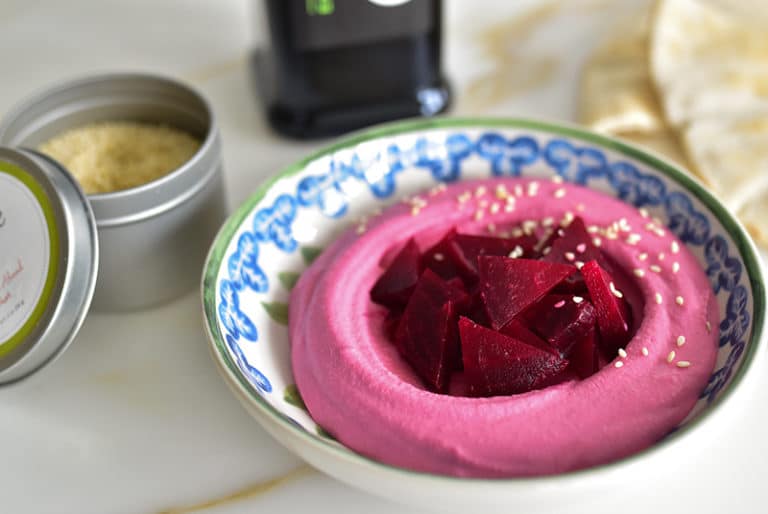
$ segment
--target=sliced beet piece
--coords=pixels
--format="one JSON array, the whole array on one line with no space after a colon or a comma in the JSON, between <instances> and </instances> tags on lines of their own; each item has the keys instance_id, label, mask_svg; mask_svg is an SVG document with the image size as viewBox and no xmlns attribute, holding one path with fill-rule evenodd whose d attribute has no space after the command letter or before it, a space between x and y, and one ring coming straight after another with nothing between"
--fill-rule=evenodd
<instances>
[{"instance_id":1,"label":"sliced beet piece","mask_svg":"<svg viewBox=\"0 0 768 514\"><path fill-rule=\"evenodd\" d=\"M478 258L480 278L479 289L491 326L497 330L507 324L518 314L541 298L567 277L577 271L575 267L560 264L528 259L517 259L494 256L482 256Z\"/></svg>"},{"instance_id":2,"label":"sliced beet piece","mask_svg":"<svg viewBox=\"0 0 768 514\"><path fill-rule=\"evenodd\" d=\"M412 292L419 278L420 271L419 266L419 250L414 240L409 239L374 285L370 292L371 300L392 309L401 310L405 307Z\"/></svg>"},{"instance_id":3,"label":"sliced beet piece","mask_svg":"<svg viewBox=\"0 0 768 514\"><path fill-rule=\"evenodd\" d=\"M575 344L569 357L570 365L570 369L583 379L588 377L597 372L601 366L601 356L598 344L597 331L593 328Z\"/></svg>"},{"instance_id":4,"label":"sliced beet piece","mask_svg":"<svg viewBox=\"0 0 768 514\"><path fill-rule=\"evenodd\" d=\"M548 352L559 356L560 352L546 342L540 337L529 329L523 322L518 319L513 319L499 331L501 333L512 338Z\"/></svg>"},{"instance_id":5,"label":"sliced beet piece","mask_svg":"<svg viewBox=\"0 0 768 514\"><path fill-rule=\"evenodd\" d=\"M463 316L458 322L464 365L464 375L468 385L469 394L473 396L488 396L517 394L540 388L555 382L568 366L568 361L550 353L477 324Z\"/></svg>"},{"instance_id":6,"label":"sliced beet piece","mask_svg":"<svg viewBox=\"0 0 768 514\"><path fill-rule=\"evenodd\" d=\"M596 322L596 309L588 300L581 296L549 294L525 311L524 315L529 327L554 348L564 357L568 358L575 344L583 338L590 331L594 329Z\"/></svg>"},{"instance_id":7,"label":"sliced beet piece","mask_svg":"<svg viewBox=\"0 0 768 514\"><path fill-rule=\"evenodd\" d=\"M476 279L478 275L478 259L481 255L502 256L507 257L518 248L521 253L518 257L525 256L530 256L534 245L536 241L534 237L524 235L517 238L506 238L476 235L457 234L454 240L458 253L461 257L462 271L467 279Z\"/></svg>"},{"instance_id":8,"label":"sliced beet piece","mask_svg":"<svg viewBox=\"0 0 768 514\"><path fill-rule=\"evenodd\" d=\"M396 345L402 356L414 369L428 388L436 392L447 392L451 372L461 366L461 360L456 320L458 316L456 304L467 301L467 295L441 279L433 272L427 268L421 276L406 307L397 330Z\"/></svg>"},{"instance_id":9,"label":"sliced beet piece","mask_svg":"<svg viewBox=\"0 0 768 514\"><path fill-rule=\"evenodd\" d=\"M458 250L454 242L457 234L455 229L452 229L444 235L442 239L424 252L420 261L421 269L430 269L443 279L449 279L460 276L460 271L463 265L463 257L458 254Z\"/></svg>"},{"instance_id":10,"label":"sliced beet piece","mask_svg":"<svg viewBox=\"0 0 768 514\"><path fill-rule=\"evenodd\" d=\"M581 218L577 217L566 227L558 229L554 232L554 237L549 244L552 248L546 255L541 258L545 261L572 265L578 261L585 263L590 260L600 260L601 254L598 248L594 246L592 242L593 238L587 231L585 224Z\"/></svg>"},{"instance_id":11,"label":"sliced beet piece","mask_svg":"<svg viewBox=\"0 0 768 514\"><path fill-rule=\"evenodd\" d=\"M584 277L591 299L595 307L597 316L597 323L599 330L599 343L604 355L608 360L612 360L616 355L618 349L624 347L629 340L630 310L624 298L617 295L612 277L595 261L589 261L582 267L581 272Z\"/></svg>"}]
</instances>

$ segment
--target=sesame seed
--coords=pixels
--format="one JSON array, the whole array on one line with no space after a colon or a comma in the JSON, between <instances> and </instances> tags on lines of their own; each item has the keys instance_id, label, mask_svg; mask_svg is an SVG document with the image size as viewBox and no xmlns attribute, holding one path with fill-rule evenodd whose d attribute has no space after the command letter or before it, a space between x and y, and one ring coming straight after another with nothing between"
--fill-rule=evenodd
<instances>
[{"instance_id":1,"label":"sesame seed","mask_svg":"<svg viewBox=\"0 0 768 514\"><path fill-rule=\"evenodd\" d=\"M546 217L542 219L541 225L544 227L551 227L553 224L554 226L554 218L550 217Z\"/></svg>"},{"instance_id":2,"label":"sesame seed","mask_svg":"<svg viewBox=\"0 0 768 514\"><path fill-rule=\"evenodd\" d=\"M564 237L565 233L563 229L558 229L557 232L558 236L563 237Z\"/></svg>"},{"instance_id":3,"label":"sesame seed","mask_svg":"<svg viewBox=\"0 0 768 514\"><path fill-rule=\"evenodd\" d=\"M684 300L682 296L676 296L675 300L676 304L681 306L684 304Z\"/></svg>"},{"instance_id":4,"label":"sesame seed","mask_svg":"<svg viewBox=\"0 0 768 514\"><path fill-rule=\"evenodd\" d=\"M659 228L658 227L655 231L656 235L660 237L664 237L666 233L663 229Z\"/></svg>"},{"instance_id":5,"label":"sesame seed","mask_svg":"<svg viewBox=\"0 0 768 514\"><path fill-rule=\"evenodd\" d=\"M618 234L614 231L609 229L610 230L606 230L605 237L606 237L611 240L614 240L618 238Z\"/></svg>"},{"instance_id":6,"label":"sesame seed","mask_svg":"<svg viewBox=\"0 0 768 514\"><path fill-rule=\"evenodd\" d=\"M561 226L566 227L574 220L575 216L572 212L569 211L565 212L565 213L561 222Z\"/></svg>"},{"instance_id":7,"label":"sesame seed","mask_svg":"<svg viewBox=\"0 0 768 514\"><path fill-rule=\"evenodd\" d=\"M655 295L655 300L657 304L662 304L663 298L662 300L662 295L658 292L656 292Z\"/></svg>"},{"instance_id":8,"label":"sesame seed","mask_svg":"<svg viewBox=\"0 0 768 514\"><path fill-rule=\"evenodd\" d=\"M664 252L660 252L658 255L658 259L659 261L663 261L665 258L665 254Z\"/></svg>"},{"instance_id":9,"label":"sesame seed","mask_svg":"<svg viewBox=\"0 0 768 514\"><path fill-rule=\"evenodd\" d=\"M475 189L475 197L479 197L484 196L487 190L485 186L481 185Z\"/></svg>"},{"instance_id":10,"label":"sesame seed","mask_svg":"<svg viewBox=\"0 0 768 514\"><path fill-rule=\"evenodd\" d=\"M465 191L465 192L457 196L457 200L459 204L463 204L467 202L471 198L471 194L469 191Z\"/></svg>"},{"instance_id":11,"label":"sesame seed","mask_svg":"<svg viewBox=\"0 0 768 514\"><path fill-rule=\"evenodd\" d=\"M677 241L672 241L670 246L671 248L672 253L676 254L681 250Z\"/></svg>"},{"instance_id":12,"label":"sesame seed","mask_svg":"<svg viewBox=\"0 0 768 514\"><path fill-rule=\"evenodd\" d=\"M677 337L676 342L677 346L680 347L684 345L686 341L686 340L685 336L681 335Z\"/></svg>"},{"instance_id":13,"label":"sesame seed","mask_svg":"<svg viewBox=\"0 0 768 514\"><path fill-rule=\"evenodd\" d=\"M641 352L643 356L647 356L649 355L649 351L648 351L647 347L643 347L641 350Z\"/></svg>"},{"instance_id":14,"label":"sesame seed","mask_svg":"<svg viewBox=\"0 0 768 514\"><path fill-rule=\"evenodd\" d=\"M504 208L504 211L508 213L514 211L515 209L515 207L513 203L507 203Z\"/></svg>"},{"instance_id":15,"label":"sesame seed","mask_svg":"<svg viewBox=\"0 0 768 514\"><path fill-rule=\"evenodd\" d=\"M638 234L634 234L634 233L629 235L626 239L626 243L631 245L635 245L641 240L641 236Z\"/></svg>"},{"instance_id":16,"label":"sesame seed","mask_svg":"<svg viewBox=\"0 0 768 514\"><path fill-rule=\"evenodd\" d=\"M677 273L679 271L680 267L679 263L676 260L674 263L673 261L672 269L673 273Z\"/></svg>"},{"instance_id":17,"label":"sesame seed","mask_svg":"<svg viewBox=\"0 0 768 514\"><path fill-rule=\"evenodd\" d=\"M539 186L538 182L534 181L533 181L528 184L527 195L530 197L536 196L538 193Z\"/></svg>"},{"instance_id":18,"label":"sesame seed","mask_svg":"<svg viewBox=\"0 0 768 514\"><path fill-rule=\"evenodd\" d=\"M705 325L708 333L711 333L712 328L711 325L710 321L706 321L706 323Z\"/></svg>"},{"instance_id":19,"label":"sesame seed","mask_svg":"<svg viewBox=\"0 0 768 514\"><path fill-rule=\"evenodd\" d=\"M621 361L616 361L614 365L616 368L620 368L625 364Z\"/></svg>"},{"instance_id":20,"label":"sesame seed","mask_svg":"<svg viewBox=\"0 0 768 514\"><path fill-rule=\"evenodd\" d=\"M519 245L516 245L513 250L509 253L509 257L512 258L517 258L522 256L524 252L523 248Z\"/></svg>"},{"instance_id":21,"label":"sesame seed","mask_svg":"<svg viewBox=\"0 0 768 514\"><path fill-rule=\"evenodd\" d=\"M493 215L494 214L498 213L501 207L502 206L498 203L494 202L490 207L490 211Z\"/></svg>"},{"instance_id":22,"label":"sesame seed","mask_svg":"<svg viewBox=\"0 0 768 514\"><path fill-rule=\"evenodd\" d=\"M583 267L585 263L581 261L575 261L574 263L575 267L579 270Z\"/></svg>"},{"instance_id":23,"label":"sesame seed","mask_svg":"<svg viewBox=\"0 0 768 514\"><path fill-rule=\"evenodd\" d=\"M628 355L626 351L622 348L619 348L618 351L618 355L623 358L626 358Z\"/></svg>"},{"instance_id":24,"label":"sesame seed","mask_svg":"<svg viewBox=\"0 0 768 514\"><path fill-rule=\"evenodd\" d=\"M678 361L676 364L677 367L681 368L685 368L690 367L691 363L688 361Z\"/></svg>"},{"instance_id":25,"label":"sesame seed","mask_svg":"<svg viewBox=\"0 0 768 514\"><path fill-rule=\"evenodd\" d=\"M662 226L664 225L664 222L658 217L651 217L652 221L657 225Z\"/></svg>"},{"instance_id":26,"label":"sesame seed","mask_svg":"<svg viewBox=\"0 0 768 514\"><path fill-rule=\"evenodd\" d=\"M484 211L482 210L477 210L474 215L474 220L476 221L480 221L484 216Z\"/></svg>"},{"instance_id":27,"label":"sesame seed","mask_svg":"<svg viewBox=\"0 0 768 514\"><path fill-rule=\"evenodd\" d=\"M576 246L576 251L579 253L584 253L586 250L586 245L585 243L581 243Z\"/></svg>"},{"instance_id":28,"label":"sesame seed","mask_svg":"<svg viewBox=\"0 0 768 514\"><path fill-rule=\"evenodd\" d=\"M523 236L524 234L523 230L520 228L516 228L518 227L514 228L513 228L511 232L512 237L517 238L519 238Z\"/></svg>"},{"instance_id":29,"label":"sesame seed","mask_svg":"<svg viewBox=\"0 0 768 514\"><path fill-rule=\"evenodd\" d=\"M357 226L356 231L357 234L361 234L365 232L366 230L366 226L365 224L361 224Z\"/></svg>"},{"instance_id":30,"label":"sesame seed","mask_svg":"<svg viewBox=\"0 0 768 514\"><path fill-rule=\"evenodd\" d=\"M496 232L496 225L493 223L489 223L487 226L487 228L488 232L492 234Z\"/></svg>"},{"instance_id":31,"label":"sesame seed","mask_svg":"<svg viewBox=\"0 0 768 514\"><path fill-rule=\"evenodd\" d=\"M564 257L569 261L574 261L575 259L575 254L572 252L564 252Z\"/></svg>"},{"instance_id":32,"label":"sesame seed","mask_svg":"<svg viewBox=\"0 0 768 514\"><path fill-rule=\"evenodd\" d=\"M596 247L600 247L602 243L602 242L601 238L597 237L594 237L592 241L594 246Z\"/></svg>"},{"instance_id":33,"label":"sesame seed","mask_svg":"<svg viewBox=\"0 0 768 514\"><path fill-rule=\"evenodd\" d=\"M585 210L585 206L583 203L579 203L578 205L577 203L576 209L577 211L582 212Z\"/></svg>"},{"instance_id":34,"label":"sesame seed","mask_svg":"<svg viewBox=\"0 0 768 514\"><path fill-rule=\"evenodd\" d=\"M563 183L563 179L561 176L557 175L556 175L552 177L551 180L554 183L559 184Z\"/></svg>"},{"instance_id":35,"label":"sesame seed","mask_svg":"<svg viewBox=\"0 0 768 514\"><path fill-rule=\"evenodd\" d=\"M652 271L656 273L661 273L662 270L660 266L653 264L655 265L650 265L649 268Z\"/></svg>"},{"instance_id":36,"label":"sesame seed","mask_svg":"<svg viewBox=\"0 0 768 514\"><path fill-rule=\"evenodd\" d=\"M670 363L673 361L676 355L676 353L673 349L668 355L666 359L667 362Z\"/></svg>"},{"instance_id":37,"label":"sesame seed","mask_svg":"<svg viewBox=\"0 0 768 514\"><path fill-rule=\"evenodd\" d=\"M643 208L641 208L637 210L641 216L641 217L646 218L649 216L647 209Z\"/></svg>"},{"instance_id":38,"label":"sesame seed","mask_svg":"<svg viewBox=\"0 0 768 514\"><path fill-rule=\"evenodd\" d=\"M617 290L613 282L609 282L609 288L613 295L617 297L617 298L621 298L623 297L623 293L621 291Z\"/></svg>"},{"instance_id":39,"label":"sesame seed","mask_svg":"<svg viewBox=\"0 0 768 514\"><path fill-rule=\"evenodd\" d=\"M560 308L564 306L565 304L565 300L561 300L559 301L552 306L555 308Z\"/></svg>"},{"instance_id":40,"label":"sesame seed","mask_svg":"<svg viewBox=\"0 0 768 514\"><path fill-rule=\"evenodd\" d=\"M501 184L496 186L495 193L496 197L503 200L508 198L509 194L506 188L503 184Z\"/></svg>"},{"instance_id":41,"label":"sesame seed","mask_svg":"<svg viewBox=\"0 0 768 514\"><path fill-rule=\"evenodd\" d=\"M411 215L413 216L417 216L420 212L421 209L419 207L415 206L414 205L411 209Z\"/></svg>"},{"instance_id":42,"label":"sesame seed","mask_svg":"<svg viewBox=\"0 0 768 514\"><path fill-rule=\"evenodd\" d=\"M587 227L587 232L591 234L594 234L599 232L599 227L595 225L591 225Z\"/></svg>"},{"instance_id":43,"label":"sesame seed","mask_svg":"<svg viewBox=\"0 0 768 514\"><path fill-rule=\"evenodd\" d=\"M489 203L489 201L485 199L483 199L479 201L478 204L481 208L485 208L488 207Z\"/></svg>"},{"instance_id":44,"label":"sesame seed","mask_svg":"<svg viewBox=\"0 0 768 514\"><path fill-rule=\"evenodd\" d=\"M647 253L641 253L638 255L638 259L642 261L644 261L647 259L648 255Z\"/></svg>"},{"instance_id":45,"label":"sesame seed","mask_svg":"<svg viewBox=\"0 0 768 514\"><path fill-rule=\"evenodd\" d=\"M433 256L434 260L439 261L443 261L445 257L444 256L442 253L435 253Z\"/></svg>"},{"instance_id":46,"label":"sesame seed","mask_svg":"<svg viewBox=\"0 0 768 514\"><path fill-rule=\"evenodd\" d=\"M515 185L514 190L514 192L515 196L519 197L523 196L523 191L522 186L518 184L519 185Z\"/></svg>"},{"instance_id":47,"label":"sesame seed","mask_svg":"<svg viewBox=\"0 0 768 514\"><path fill-rule=\"evenodd\" d=\"M554 197L560 199L558 198L562 198L566 195L566 191L564 188L560 188L556 190L555 191L553 194Z\"/></svg>"},{"instance_id":48,"label":"sesame seed","mask_svg":"<svg viewBox=\"0 0 768 514\"><path fill-rule=\"evenodd\" d=\"M645 274L644 270L640 269L641 268L637 268L633 270L634 275L640 278L642 278Z\"/></svg>"},{"instance_id":49,"label":"sesame seed","mask_svg":"<svg viewBox=\"0 0 768 514\"><path fill-rule=\"evenodd\" d=\"M542 251L542 255L546 256L547 255L551 252L551 246L546 246Z\"/></svg>"},{"instance_id":50,"label":"sesame seed","mask_svg":"<svg viewBox=\"0 0 768 514\"><path fill-rule=\"evenodd\" d=\"M577 296L573 296L572 300L573 300L574 303L579 304L584 300L583 297Z\"/></svg>"}]
</instances>

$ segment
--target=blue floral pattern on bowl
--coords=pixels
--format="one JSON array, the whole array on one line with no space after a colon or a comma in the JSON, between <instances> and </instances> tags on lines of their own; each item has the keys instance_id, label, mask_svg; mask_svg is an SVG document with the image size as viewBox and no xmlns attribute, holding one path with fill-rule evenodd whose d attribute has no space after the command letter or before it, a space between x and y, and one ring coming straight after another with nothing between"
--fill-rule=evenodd
<instances>
[{"instance_id":1,"label":"blue floral pattern on bowl","mask_svg":"<svg viewBox=\"0 0 768 514\"><path fill-rule=\"evenodd\" d=\"M310 162L294 176L283 178L249 211L228 244L215 283L217 321L231 359L254 390L283 415L314 434L319 430L308 414L275 393L292 384L286 328L263 313L277 299L287 302L288 291L275 278L290 267L295 275L306 265L298 256L302 249L296 234L308 224L325 227L315 244L327 244L330 235L349 225L376 204L386 205L396 198L442 182L498 175L549 177L559 175L562 179L602 190L657 217L695 254L709 277L721 311L719 350L717 365L689 420L719 397L740 365L748 343L755 295L737 244L712 211L699 199L673 179L650 166L643 154L629 155L619 149L553 131L515 128L484 130L480 127L451 127L393 135L353 144Z\"/></svg>"}]
</instances>

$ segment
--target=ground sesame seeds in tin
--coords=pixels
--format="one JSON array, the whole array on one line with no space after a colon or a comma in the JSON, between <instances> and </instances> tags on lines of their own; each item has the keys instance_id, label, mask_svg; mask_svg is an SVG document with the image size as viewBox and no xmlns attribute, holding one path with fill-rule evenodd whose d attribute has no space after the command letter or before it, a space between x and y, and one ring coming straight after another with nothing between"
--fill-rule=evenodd
<instances>
[{"instance_id":1,"label":"ground sesame seeds in tin","mask_svg":"<svg viewBox=\"0 0 768 514\"><path fill-rule=\"evenodd\" d=\"M624 364L623 361L619 361L621 360L617 361L616 361L614 365L616 368L620 368L623 367Z\"/></svg>"},{"instance_id":2,"label":"ground sesame seeds in tin","mask_svg":"<svg viewBox=\"0 0 768 514\"><path fill-rule=\"evenodd\" d=\"M676 352L673 350L668 353L666 360L668 363L672 363L676 355Z\"/></svg>"},{"instance_id":3,"label":"ground sesame seeds in tin","mask_svg":"<svg viewBox=\"0 0 768 514\"><path fill-rule=\"evenodd\" d=\"M685 336L681 335L679 336L678 336L676 340L676 344L678 347L682 347L685 344L686 340Z\"/></svg>"},{"instance_id":4,"label":"ground sesame seeds in tin","mask_svg":"<svg viewBox=\"0 0 768 514\"><path fill-rule=\"evenodd\" d=\"M675 299L675 303L680 306L682 306L684 303L684 299L683 297L678 295Z\"/></svg>"}]
</instances>

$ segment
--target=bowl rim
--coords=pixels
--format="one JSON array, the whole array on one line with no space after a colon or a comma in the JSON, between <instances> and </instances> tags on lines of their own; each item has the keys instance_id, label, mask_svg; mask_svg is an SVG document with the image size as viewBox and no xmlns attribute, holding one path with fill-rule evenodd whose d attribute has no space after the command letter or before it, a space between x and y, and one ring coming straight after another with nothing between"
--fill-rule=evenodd
<instances>
[{"instance_id":1,"label":"bowl rim","mask_svg":"<svg viewBox=\"0 0 768 514\"><path fill-rule=\"evenodd\" d=\"M514 484L561 485L566 481L571 482L610 474L628 465L642 461L668 447L711 418L741 385L763 340L767 300L762 262L755 244L744 227L727 208L694 177L667 159L616 138L605 136L576 125L560 122L542 121L524 118L452 117L446 118L404 120L377 125L339 139L284 168L264 182L227 219L214 239L205 262L201 283L202 314L211 352L226 381L239 392L239 400L248 402L304 443L311 445L337 459L395 474L403 474L411 478L434 480L445 483L503 484L507 487ZM245 219L278 181L299 174L312 162L341 150L380 138L424 131L456 128L467 129L521 129L538 131L580 140L614 151L641 162L669 178L695 197L715 216L732 239L743 259L753 296L753 313L750 333L741 366L734 374L728 387L709 407L685 425L651 446L628 456L597 466L551 475L497 478L468 478L418 471L386 464L360 454L344 446L314 435L288 421L285 415L260 396L239 370L227 351L217 320L215 283L227 247Z\"/></svg>"}]
</instances>

